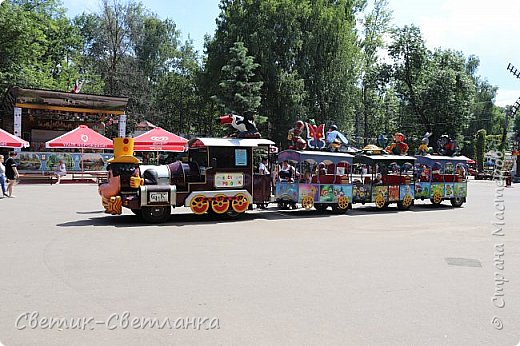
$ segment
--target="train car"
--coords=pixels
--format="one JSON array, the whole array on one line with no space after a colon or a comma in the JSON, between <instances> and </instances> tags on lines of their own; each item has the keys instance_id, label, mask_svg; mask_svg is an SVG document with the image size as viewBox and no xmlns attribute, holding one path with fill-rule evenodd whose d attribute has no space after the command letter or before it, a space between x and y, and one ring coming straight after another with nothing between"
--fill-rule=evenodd
<instances>
[{"instance_id":1,"label":"train car","mask_svg":"<svg viewBox=\"0 0 520 346\"><path fill-rule=\"evenodd\" d=\"M464 156L449 156L427 155L425 156L416 156L416 173L415 198L423 200L428 199L435 205L439 205L445 200L450 200L453 207L459 207L466 202L467 192L468 168L467 162L471 159Z\"/></svg>"},{"instance_id":2,"label":"train car","mask_svg":"<svg viewBox=\"0 0 520 346\"><path fill-rule=\"evenodd\" d=\"M390 203L397 203L398 208L402 210L408 209L413 204L414 198L414 167L415 157L402 155L376 154L357 154L354 159L353 192L353 203L375 203L376 207L380 209L386 208Z\"/></svg>"},{"instance_id":3,"label":"train car","mask_svg":"<svg viewBox=\"0 0 520 346\"><path fill-rule=\"evenodd\" d=\"M189 141L186 161L179 161L166 165L153 166L141 165L133 155L133 140L129 138L115 138L114 143L114 158L109 163L109 181L99 186L106 212L114 215L122 213L122 207L130 208L135 214L141 215L148 222L155 223L167 220L173 207L187 206L197 215L209 213L234 217L243 214L254 203L261 204L270 202L271 177L264 175L255 174L254 151L260 150L268 153L273 142L266 139L206 138L196 138Z\"/></svg>"},{"instance_id":4,"label":"train car","mask_svg":"<svg viewBox=\"0 0 520 346\"><path fill-rule=\"evenodd\" d=\"M299 203L306 209L314 208L320 211L325 211L330 206L335 213L345 213L351 207L352 197L351 170L354 156L344 153L286 150L278 153L278 160L280 164L276 186L275 200L281 208L294 207Z\"/></svg>"}]
</instances>

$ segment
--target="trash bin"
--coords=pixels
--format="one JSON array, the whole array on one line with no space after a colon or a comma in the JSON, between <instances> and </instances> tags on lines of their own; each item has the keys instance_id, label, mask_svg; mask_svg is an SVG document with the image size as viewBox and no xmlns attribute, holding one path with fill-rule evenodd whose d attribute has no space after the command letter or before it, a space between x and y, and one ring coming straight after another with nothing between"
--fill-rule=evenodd
<instances>
[{"instance_id":1,"label":"trash bin","mask_svg":"<svg viewBox=\"0 0 520 346\"><path fill-rule=\"evenodd\" d=\"M506 177L505 175L505 179L506 187L510 187L512 183L512 179L511 175L507 175Z\"/></svg>"}]
</instances>

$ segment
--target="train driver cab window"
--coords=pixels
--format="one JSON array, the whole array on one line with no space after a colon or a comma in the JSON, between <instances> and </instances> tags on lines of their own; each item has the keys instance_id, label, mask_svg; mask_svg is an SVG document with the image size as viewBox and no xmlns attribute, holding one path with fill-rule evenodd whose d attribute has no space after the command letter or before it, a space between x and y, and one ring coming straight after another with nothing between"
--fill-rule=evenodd
<instances>
[{"instance_id":1,"label":"train driver cab window","mask_svg":"<svg viewBox=\"0 0 520 346\"><path fill-rule=\"evenodd\" d=\"M207 148L196 148L194 149L190 149L189 156L189 163L191 163L195 164L199 167L201 175L205 175L205 171L208 166L208 161Z\"/></svg>"},{"instance_id":2,"label":"train driver cab window","mask_svg":"<svg viewBox=\"0 0 520 346\"><path fill-rule=\"evenodd\" d=\"M250 150L247 148L219 147L214 147L210 149L210 154L211 166L214 168L224 169L227 168L243 168L250 167Z\"/></svg>"}]
</instances>

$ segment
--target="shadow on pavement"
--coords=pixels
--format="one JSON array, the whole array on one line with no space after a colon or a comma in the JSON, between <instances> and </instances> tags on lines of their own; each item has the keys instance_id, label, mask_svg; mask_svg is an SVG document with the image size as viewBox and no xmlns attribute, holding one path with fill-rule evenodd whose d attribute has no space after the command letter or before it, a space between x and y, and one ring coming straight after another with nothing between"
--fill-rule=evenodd
<instances>
[{"instance_id":1,"label":"shadow on pavement","mask_svg":"<svg viewBox=\"0 0 520 346\"><path fill-rule=\"evenodd\" d=\"M335 216L330 210L323 213L313 210L309 211L301 209L297 210L279 210L275 208L270 208L265 210L259 211L248 212L236 219L232 219L224 217L207 214L203 215L195 215L188 211L185 213L176 213L172 214L167 222L156 224L150 224L143 221L140 217L133 215L119 215L115 216L105 214L101 211L89 211L75 212L80 215L99 214L103 214L101 217L91 217L87 219L68 222L57 224L58 227L108 226L117 227L131 227L154 226L162 227L167 226L181 226L229 223L257 220L271 220L298 219Z\"/></svg>"},{"instance_id":2,"label":"shadow on pavement","mask_svg":"<svg viewBox=\"0 0 520 346\"><path fill-rule=\"evenodd\" d=\"M379 209L374 206L356 206L345 214L335 214L329 209L323 212L315 210L295 209L297 210L281 210L274 207L263 210L250 211L236 219L232 219L224 217L207 214L203 215L195 215L188 211L185 213L176 213L172 214L167 222L156 224L150 224L143 221L140 217L133 215L120 215L116 216L104 214L103 211L78 211L77 214L82 215L100 214L100 217L91 217L87 219L68 222L57 224L58 227L76 227L107 226L128 228L132 227L155 226L159 227L170 226L178 226L176 227L199 225L229 223L257 220L282 220L316 218L324 218L334 216L353 216L362 215L393 214L407 212L427 212L444 211L450 209L459 209L446 205L435 206L430 204L420 204L412 207L406 211L399 210L396 205L391 205L384 209Z\"/></svg>"},{"instance_id":3,"label":"shadow on pavement","mask_svg":"<svg viewBox=\"0 0 520 346\"><path fill-rule=\"evenodd\" d=\"M348 212L352 215L358 215L381 214L391 214L409 212L435 212L444 211L452 209L455 210L460 208L455 208L448 204L442 204L437 206L432 204L417 204L411 207L407 210L399 210L396 204L392 204L385 208L381 209L371 205L363 205L359 204L355 205L353 209Z\"/></svg>"}]
</instances>

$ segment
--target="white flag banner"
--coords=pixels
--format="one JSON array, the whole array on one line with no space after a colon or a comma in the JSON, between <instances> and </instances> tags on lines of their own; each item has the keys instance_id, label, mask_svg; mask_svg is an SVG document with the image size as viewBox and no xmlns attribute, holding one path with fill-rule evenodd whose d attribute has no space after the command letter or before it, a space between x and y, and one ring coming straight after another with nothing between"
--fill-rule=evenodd
<instances>
[{"instance_id":1,"label":"white flag banner","mask_svg":"<svg viewBox=\"0 0 520 346\"><path fill-rule=\"evenodd\" d=\"M127 115L125 114L121 114L119 117L119 137L125 137L126 135L126 125Z\"/></svg>"},{"instance_id":2,"label":"white flag banner","mask_svg":"<svg viewBox=\"0 0 520 346\"><path fill-rule=\"evenodd\" d=\"M14 135L20 138L21 138L22 134L22 109L18 107L15 107L14 110Z\"/></svg>"}]
</instances>

